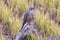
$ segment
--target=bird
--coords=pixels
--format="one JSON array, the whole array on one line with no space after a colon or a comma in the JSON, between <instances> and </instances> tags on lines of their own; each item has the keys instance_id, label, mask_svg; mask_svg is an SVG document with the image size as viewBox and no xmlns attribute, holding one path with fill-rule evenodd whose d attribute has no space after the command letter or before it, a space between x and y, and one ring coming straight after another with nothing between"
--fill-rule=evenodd
<instances>
[{"instance_id":1,"label":"bird","mask_svg":"<svg viewBox=\"0 0 60 40\"><path fill-rule=\"evenodd\" d=\"M23 24L21 29L17 36L16 35L16 39L14 40L23 40L27 39L27 36L29 36L30 38L31 34L35 34L36 38L36 40L38 40L39 37L36 26L35 27L34 15L34 11L35 13L34 9L30 8L24 16ZM29 39L31 40L31 38Z\"/></svg>"},{"instance_id":2,"label":"bird","mask_svg":"<svg viewBox=\"0 0 60 40\"><path fill-rule=\"evenodd\" d=\"M22 29L24 25L27 21L28 20L30 19L26 17L30 17L32 14L34 17L34 13L35 9L31 7L29 9L24 16L22 27L21 29ZM32 19L34 19L33 16Z\"/></svg>"}]
</instances>

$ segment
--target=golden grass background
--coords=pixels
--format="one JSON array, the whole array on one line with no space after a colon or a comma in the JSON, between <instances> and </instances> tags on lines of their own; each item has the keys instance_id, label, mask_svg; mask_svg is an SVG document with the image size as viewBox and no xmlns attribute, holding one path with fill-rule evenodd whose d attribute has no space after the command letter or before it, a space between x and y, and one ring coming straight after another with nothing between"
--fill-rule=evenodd
<instances>
[{"instance_id":1,"label":"golden grass background","mask_svg":"<svg viewBox=\"0 0 60 40\"><path fill-rule=\"evenodd\" d=\"M28 9L31 7L35 8L34 7L36 8L36 12L35 13L37 14L35 15L35 22L36 22L36 25L38 27L38 32L40 34L40 37L39 40L45 40L47 36L48 37L48 36L52 36L52 35L60 36L60 0L0 0L0 23L3 24L0 29L1 31L0 31L0 40L5 40L5 33L11 34L11 35L16 36L21 28L22 24L23 21L22 21L24 17L24 15ZM32 37L32 40L34 40L34 38L33 38L34 36ZM6 27L8 31L6 31ZM3 28L4 27L4 28ZM6 31L6 32L5 32Z\"/></svg>"}]
</instances>

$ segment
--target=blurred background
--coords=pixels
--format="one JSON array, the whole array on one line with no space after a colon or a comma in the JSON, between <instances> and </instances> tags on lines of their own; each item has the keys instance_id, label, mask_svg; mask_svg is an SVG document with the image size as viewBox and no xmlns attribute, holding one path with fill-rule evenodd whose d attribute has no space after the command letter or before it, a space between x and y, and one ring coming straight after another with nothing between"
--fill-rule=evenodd
<instances>
[{"instance_id":1,"label":"blurred background","mask_svg":"<svg viewBox=\"0 0 60 40\"><path fill-rule=\"evenodd\" d=\"M24 15L26 12L26 10L27 12L30 7L35 8L36 12L35 11L36 15L35 13L35 19L36 25L38 29L38 33L40 38L38 39L40 40L44 40L50 36L60 36L60 0L0 0L0 40L8 40L6 39L12 40L13 39L14 40L15 37L18 33L22 26L22 22L23 22ZM32 40L35 40L34 36L32 34Z\"/></svg>"}]
</instances>

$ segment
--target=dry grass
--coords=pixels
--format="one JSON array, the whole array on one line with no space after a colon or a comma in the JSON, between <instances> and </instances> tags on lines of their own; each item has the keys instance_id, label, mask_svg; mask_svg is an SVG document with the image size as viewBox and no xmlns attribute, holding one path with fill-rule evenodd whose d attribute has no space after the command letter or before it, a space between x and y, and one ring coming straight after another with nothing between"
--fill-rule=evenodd
<instances>
[{"instance_id":1,"label":"dry grass","mask_svg":"<svg viewBox=\"0 0 60 40\"><path fill-rule=\"evenodd\" d=\"M36 13L35 17L36 25L40 31L40 32L43 31L40 35L40 39L38 40L43 40L48 36L54 35L59 36L60 36L60 29L58 25L59 24L60 26L60 0L36 0L36 4L42 5L40 6L48 9L46 10L48 10L53 13L46 12L46 14L44 14L44 9L42 13L41 13L39 9L36 9ZM21 28L22 24L23 17L25 12L27 11L29 7L34 7L34 0L30 1L29 2L28 4L28 0L23 0L25 1L19 0L8 0L7 3L7 4L5 4L5 0L0 0L0 18L1 16L3 23L4 21L5 26L3 27L9 27L12 34L13 32L14 36L17 35L17 34ZM56 25L53 19L52 21L49 17L51 17L48 15L52 14L54 14L52 15L56 14L56 18L57 22ZM1 34L0 36L0 40L5 40L4 34ZM23 11L21 12L23 12L21 17L19 19L18 16L19 12ZM35 36L32 36L32 39L33 40L35 40L35 38L33 38ZM17 10L17 14L15 15L15 13ZM13 17L14 14L15 16ZM44 33L44 38L43 36ZM6 5L8 4L8 6ZM13 10L14 10L14 11L13 12Z\"/></svg>"}]
</instances>

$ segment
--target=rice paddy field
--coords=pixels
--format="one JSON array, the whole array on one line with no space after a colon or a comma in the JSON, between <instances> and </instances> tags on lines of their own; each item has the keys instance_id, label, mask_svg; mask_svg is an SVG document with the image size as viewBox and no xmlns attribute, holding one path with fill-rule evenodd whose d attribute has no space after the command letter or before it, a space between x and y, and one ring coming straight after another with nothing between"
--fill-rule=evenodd
<instances>
[{"instance_id":1,"label":"rice paddy field","mask_svg":"<svg viewBox=\"0 0 60 40\"><path fill-rule=\"evenodd\" d=\"M21 29L24 16L24 15L29 8L31 7L35 8L36 11L35 14L36 12L35 16L35 20L37 28L38 28L39 40L50 40L48 39L53 40L55 40L55 39L51 39L50 36L57 36L58 39L56 39L57 40L60 40L60 0L0 0L0 40L6 40L6 35L8 35L10 39L11 40L12 37L13 39L14 40L16 36L20 30ZM30 40L35 40L35 38L32 34L32 39Z\"/></svg>"}]
</instances>

